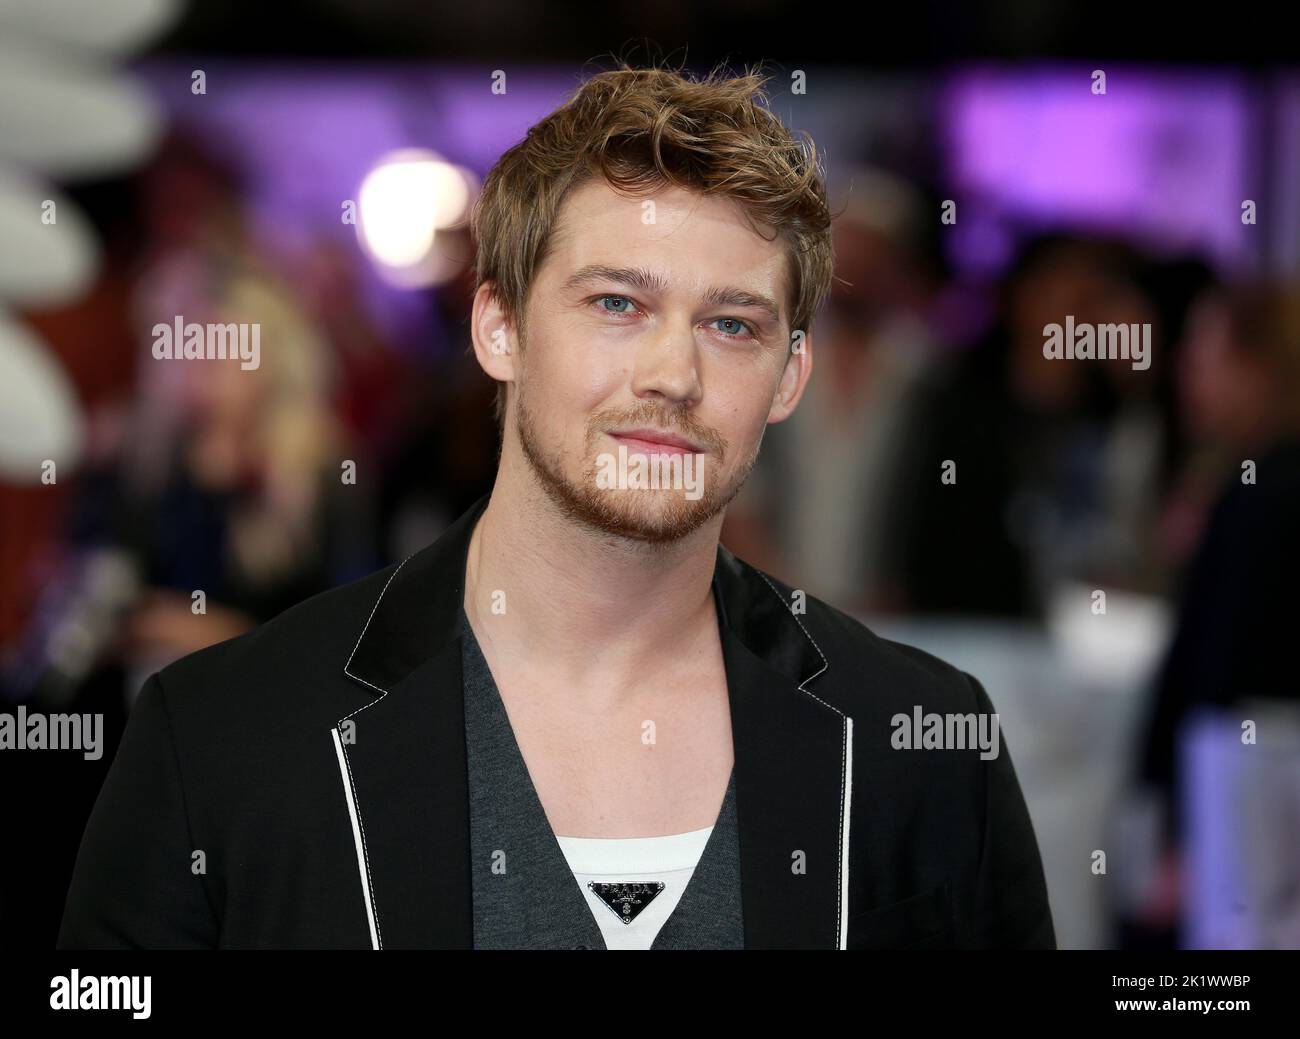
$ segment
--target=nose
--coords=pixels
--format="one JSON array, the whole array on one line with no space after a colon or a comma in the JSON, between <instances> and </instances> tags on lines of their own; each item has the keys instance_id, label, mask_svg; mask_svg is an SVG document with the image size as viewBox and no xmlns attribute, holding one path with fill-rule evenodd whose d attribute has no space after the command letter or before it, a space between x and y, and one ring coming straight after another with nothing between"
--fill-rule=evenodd
<instances>
[{"instance_id":1,"label":"nose","mask_svg":"<svg viewBox=\"0 0 1300 1039\"><path fill-rule=\"evenodd\" d=\"M698 350L690 321L684 321L662 331L656 336L647 336L639 346L632 373L632 390L638 398L659 396L671 404L696 403L702 392L698 361Z\"/></svg>"}]
</instances>

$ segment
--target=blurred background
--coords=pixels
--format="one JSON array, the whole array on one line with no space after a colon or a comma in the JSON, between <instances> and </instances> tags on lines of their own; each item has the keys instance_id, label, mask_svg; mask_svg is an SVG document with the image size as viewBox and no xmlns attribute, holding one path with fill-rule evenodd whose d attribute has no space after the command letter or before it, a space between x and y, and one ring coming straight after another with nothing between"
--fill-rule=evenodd
<instances>
[{"instance_id":1,"label":"blurred background","mask_svg":"<svg viewBox=\"0 0 1300 1039\"><path fill-rule=\"evenodd\" d=\"M426 544L491 486L497 456L492 384L469 351L469 206L494 159L613 57L709 67L765 62L773 110L817 141L833 201L838 282L814 329L815 375L793 419L768 429L758 467L729 512L723 542L753 564L979 676L997 707L1039 839L1061 948L1300 948L1300 699L1291 666L1300 550L1300 69L1253 4L1172 30L1116 4L912 3L857 32L790 1L615 4L584 14L506 0L460 5L394 0L297 0L266 7L187 0L0 0L0 710L103 714L103 756L0 749L0 946L52 948L81 832L143 678L176 657L244 631L306 597L396 561ZM1152 364L1043 359L1043 325L1073 320L1150 326ZM261 365L155 359L156 327L184 321L257 323Z\"/></svg>"}]
</instances>

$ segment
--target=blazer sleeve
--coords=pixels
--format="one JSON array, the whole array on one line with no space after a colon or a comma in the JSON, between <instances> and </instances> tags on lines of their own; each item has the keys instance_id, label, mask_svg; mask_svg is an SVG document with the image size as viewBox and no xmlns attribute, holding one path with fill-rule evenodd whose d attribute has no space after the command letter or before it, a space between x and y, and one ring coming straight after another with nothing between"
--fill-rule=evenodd
<instances>
[{"instance_id":1,"label":"blazer sleeve","mask_svg":"<svg viewBox=\"0 0 1300 1039\"><path fill-rule=\"evenodd\" d=\"M193 845L179 763L161 680L156 673L146 681L131 710L119 747L90 815L76 861L56 947L60 949L156 949L213 948L218 945L219 925L205 889L203 876L191 872Z\"/></svg>"},{"instance_id":2,"label":"blazer sleeve","mask_svg":"<svg viewBox=\"0 0 1300 1039\"><path fill-rule=\"evenodd\" d=\"M984 785L984 825L977 874L975 903L970 918L973 933L962 943L982 948L1056 949L1056 941L1042 864L1037 841L1006 742L1000 738L998 756L980 762ZM974 689L977 712L994 713L995 709L980 681L966 674Z\"/></svg>"}]
</instances>

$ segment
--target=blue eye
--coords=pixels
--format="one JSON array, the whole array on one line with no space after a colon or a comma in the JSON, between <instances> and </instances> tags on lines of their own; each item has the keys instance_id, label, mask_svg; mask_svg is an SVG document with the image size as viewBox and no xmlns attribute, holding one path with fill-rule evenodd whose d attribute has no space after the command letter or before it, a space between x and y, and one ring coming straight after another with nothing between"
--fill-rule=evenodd
<instances>
[{"instance_id":1,"label":"blue eye","mask_svg":"<svg viewBox=\"0 0 1300 1039\"><path fill-rule=\"evenodd\" d=\"M630 312L626 310L617 310L604 306L606 300L614 300L631 305L632 301L626 297L615 295L607 295L598 298L598 302L602 305L602 309L609 313L615 313L620 314Z\"/></svg>"},{"instance_id":2,"label":"blue eye","mask_svg":"<svg viewBox=\"0 0 1300 1039\"><path fill-rule=\"evenodd\" d=\"M727 317L716 319L715 323L720 322L724 322L743 330L745 334L752 336L755 335L754 329L746 323L738 319ZM726 332L729 337L738 337L740 333L727 330L721 330Z\"/></svg>"}]
</instances>

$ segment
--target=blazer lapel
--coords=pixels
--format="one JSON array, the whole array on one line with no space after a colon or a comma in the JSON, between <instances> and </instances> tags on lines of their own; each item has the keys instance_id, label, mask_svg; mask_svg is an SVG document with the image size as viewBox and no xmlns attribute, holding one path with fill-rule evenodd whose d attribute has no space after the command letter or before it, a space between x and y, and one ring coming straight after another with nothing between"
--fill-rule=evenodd
<instances>
[{"instance_id":1,"label":"blazer lapel","mask_svg":"<svg viewBox=\"0 0 1300 1039\"><path fill-rule=\"evenodd\" d=\"M362 844L361 852L374 916L372 948L472 948L472 907L470 869L469 806L459 638L442 646L432 657L374 703L353 715L355 743L344 748Z\"/></svg>"},{"instance_id":2,"label":"blazer lapel","mask_svg":"<svg viewBox=\"0 0 1300 1039\"><path fill-rule=\"evenodd\" d=\"M828 665L777 589L720 545L714 587L723 607L722 639L732 717L745 939L745 948L843 948L847 915L849 798L851 790L852 720L808 690L805 686Z\"/></svg>"},{"instance_id":3,"label":"blazer lapel","mask_svg":"<svg viewBox=\"0 0 1300 1039\"><path fill-rule=\"evenodd\" d=\"M465 746L459 620L468 546L473 526L489 500L485 495L436 541L398 566L387 582L344 669L366 692L366 701L332 728L358 859L358 874L373 948L473 948L468 771Z\"/></svg>"}]
</instances>

